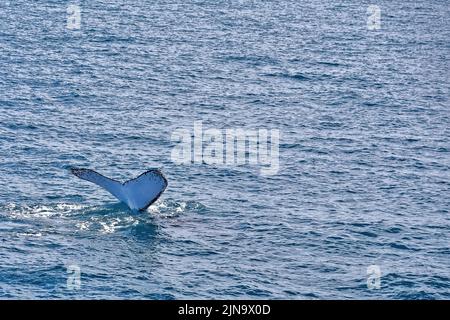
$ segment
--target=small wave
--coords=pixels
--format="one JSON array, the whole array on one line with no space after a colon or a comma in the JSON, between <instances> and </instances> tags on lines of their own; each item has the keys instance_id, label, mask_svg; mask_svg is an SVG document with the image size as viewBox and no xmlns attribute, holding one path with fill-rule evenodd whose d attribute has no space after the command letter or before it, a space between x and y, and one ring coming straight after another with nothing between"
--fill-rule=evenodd
<instances>
[{"instance_id":1,"label":"small wave","mask_svg":"<svg viewBox=\"0 0 450 320\"><path fill-rule=\"evenodd\" d=\"M263 75L269 77L285 78L294 80L303 81L311 80L311 78L310 77L300 73L284 72L280 72L276 73L267 73Z\"/></svg>"},{"instance_id":2,"label":"small wave","mask_svg":"<svg viewBox=\"0 0 450 320\"><path fill-rule=\"evenodd\" d=\"M36 238L42 237L42 233L40 232L19 232L15 234L20 237L38 237Z\"/></svg>"}]
</instances>

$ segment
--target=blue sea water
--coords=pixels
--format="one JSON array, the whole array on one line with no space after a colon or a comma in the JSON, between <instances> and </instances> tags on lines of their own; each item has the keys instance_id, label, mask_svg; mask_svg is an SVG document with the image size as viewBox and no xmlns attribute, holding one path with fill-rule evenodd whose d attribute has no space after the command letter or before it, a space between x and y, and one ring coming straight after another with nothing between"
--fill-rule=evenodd
<instances>
[{"instance_id":1,"label":"blue sea water","mask_svg":"<svg viewBox=\"0 0 450 320\"><path fill-rule=\"evenodd\" d=\"M449 98L450 8L447 1L342 1L246 0L50 1L0 1L0 299L139 299L234 298L269 299L450 299L450 161ZM205 128L279 129L281 133L278 174L262 176L258 166L177 165L171 160L172 134L178 128L192 129L194 121L202 121ZM168 189L146 213L134 214L121 205L104 190L72 176L68 170L72 166L91 168L116 179L127 180L150 168L161 168L170 183ZM368 5L377 4L381 11L381 29L367 30ZM66 29L69 3L81 7L80 30ZM377 265L381 270L380 289L368 289L367 267ZM79 266L81 278L80 288L67 287L68 267Z\"/></svg>"}]
</instances>

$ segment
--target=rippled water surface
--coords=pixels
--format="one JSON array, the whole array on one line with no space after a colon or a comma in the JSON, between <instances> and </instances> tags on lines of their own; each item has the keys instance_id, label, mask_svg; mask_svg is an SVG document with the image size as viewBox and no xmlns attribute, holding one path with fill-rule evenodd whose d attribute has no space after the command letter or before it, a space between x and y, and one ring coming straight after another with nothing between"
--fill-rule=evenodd
<instances>
[{"instance_id":1,"label":"rippled water surface","mask_svg":"<svg viewBox=\"0 0 450 320\"><path fill-rule=\"evenodd\" d=\"M450 8L447 1L375 1L381 10L381 30L367 30L367 7L374 1L254 1L246 0L138 1L81 1L81 29L67 30L67 1L48 1L1 1L0 9L0 298L125 298L178 299L182 298L393 299L450 298L450 192L449 71ZM277 129L281 131L279 172L271 176L261 176L259 166L176 165L171 159L171 134L178 128L192 129L194 121L202 121L205 128ZM103 190L69 175L70 166L91 168L123 182L149 168L162 168L170 187L146 213L134 214ZM67 287L67 267L75 265L81 269L81 287L72 291ZM367 267L375 264L381 269L381 288L368 290Z\"/></svg>"}]
</instances>

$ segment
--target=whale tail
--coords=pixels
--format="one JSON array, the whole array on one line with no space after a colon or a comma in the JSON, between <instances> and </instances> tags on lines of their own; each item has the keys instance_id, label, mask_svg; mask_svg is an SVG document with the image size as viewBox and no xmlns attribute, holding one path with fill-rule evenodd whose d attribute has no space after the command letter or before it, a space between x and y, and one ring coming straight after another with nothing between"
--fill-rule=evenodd
<instances>
[{"instance_id":1,"label":"whale tail","mask_svg":"<svg viewBox=\"0 0 450 320\"><path fill-rule=\"evenodd\" d=\"M72 168L71 171L74 175L81 179L94 183L106 190L122 202L126 204L131 210L142 211L146 210L149 206L157 200L167 187L168 183L161 171L157 169L153 169L145 172L136 178L123 183L117 181L106 177L90 169Z\"/></svg>"}]
</instances>

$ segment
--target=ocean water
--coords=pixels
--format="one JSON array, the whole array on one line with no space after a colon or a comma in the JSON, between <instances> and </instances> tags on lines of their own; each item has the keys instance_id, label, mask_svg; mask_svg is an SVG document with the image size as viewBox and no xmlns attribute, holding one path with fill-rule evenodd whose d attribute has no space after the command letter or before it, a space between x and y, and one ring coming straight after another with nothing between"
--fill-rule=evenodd
<instances>
[{"instance_id":1,"label":"ocean water","mask_svg":"<svg viewBox=\"0 0 450 320\"><path fill-rule=\"evenodd\" d=\"M0 1L0 299L219 299L450 299L450 161L449 98L450 8L446 0L393 1L195 0L109 1ZM179 128L193 129L194 121L202 121L204 128L279 129L279 172L270 176L261 175L259 165L224 166L199 163L180 165L171 160L173 132ZM124 182L150 168L161 168L170 183L162 197L144 213L134 214L103 190L69 174L70 167L87 167ZM67 29L68 4L80 5L80 29ZM380 6L380 29L369 30L367 22L371 3ZM374 275L376 269L380 287L368 285ZM70 282L79 270L80 282Z\"/></svg>"}]
</instances>

